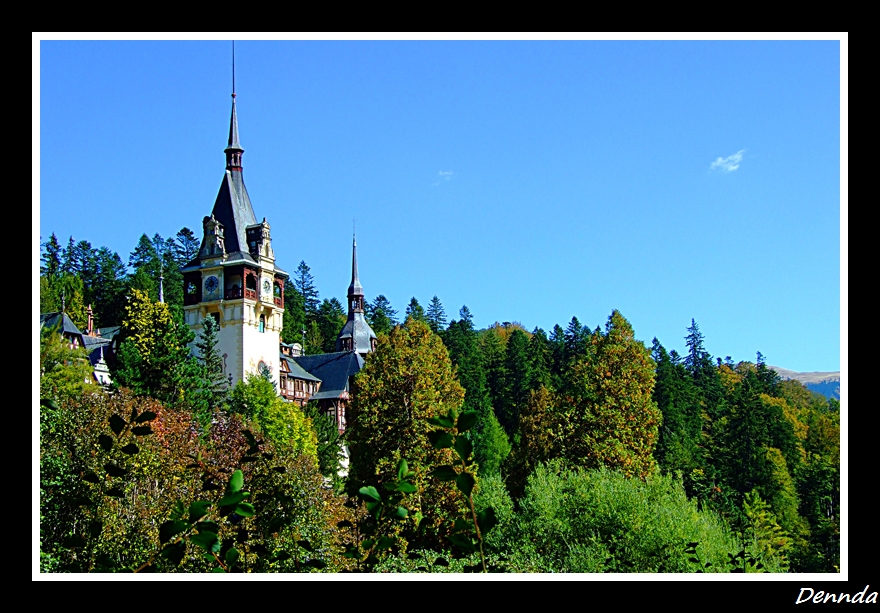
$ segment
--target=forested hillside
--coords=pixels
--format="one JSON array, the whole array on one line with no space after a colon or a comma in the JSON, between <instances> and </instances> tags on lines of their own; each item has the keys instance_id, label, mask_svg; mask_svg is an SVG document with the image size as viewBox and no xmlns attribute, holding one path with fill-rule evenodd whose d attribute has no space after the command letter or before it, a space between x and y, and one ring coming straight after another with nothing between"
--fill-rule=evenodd
<instances>
[{"instance_id":1,"label":"forested hillside","mask_svg":"<svg viewBox=\"0 0 880 613\"><path fill-rule=\"evenodd\" d=\"M183 320L181 266L196 256L199 240L185 227L172 238L142 236L128 258L71 237L64 248L53 234L43 245L40 284L40 312L64 311L82 328L91 304L97 328L120 326L119 351L110 363L114 386L108 390L88 382L90 365L82 352L67 346L55 330L40 331L40 559L42 572L158 571L163 572L840 572L840 405L792 380L783 381L758 352L754 362L734 362L709 355L699 325L683 313L684 355L666 349L658 338L645 343L619 310L588 326L574 317L547 330L506 322L477 330L467 305L450 315L436 295L422 305L414 296L401 314L382 293L370 300L366 315L380 342L356 378L348 427L341 439L329 417L280 399L270 379L256 375L230 389L224 379L212 324L195 340ZM286 287L283 341L302 343L306 354L332 351L346 316L339 299L322 297L304 260ZM350 451L350 469L340 477L343 445ZM186 348L197 340L197 356Z\"/></svg>"}]
</instances>

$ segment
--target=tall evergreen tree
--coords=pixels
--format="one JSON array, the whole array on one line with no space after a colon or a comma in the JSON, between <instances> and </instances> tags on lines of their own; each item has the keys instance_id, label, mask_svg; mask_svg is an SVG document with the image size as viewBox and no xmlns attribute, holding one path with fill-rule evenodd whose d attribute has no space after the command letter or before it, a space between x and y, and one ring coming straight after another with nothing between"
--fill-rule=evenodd
<instances>
[{"instance_id":1,"label":"tall evergreen tree","mask_svg":"<svg viewBox=\"0 0 880 613\"><path fill-rule=\"evenodd\" d=\"M429 326L434 333L439 333L446 328L446 318L444 309L438 297L434 295L426 311L426 318Z\"/></svg>"},{"instance_id":2,"label":"tall evergreen tree","mask_svg":"<svg viewBox=\"0 0 880 613\"><path fill-rule=\"evenodd\" d=\"M286 279L284 289L284 306L285 310L283 318L282 338L283 342L290 344L295 343L303 343L304 332L306 328L304 298L291 281Z\"/></svg>"},{"instance_id":3,"label":"tall evergreen tree","mask_svg":"<svg viewBox=\"0 0 880 613\"><path fill-rule=\"evenodd\" d=\"M656 364L656 376L653 397L662 414L662 423L659 430L656 457L660 466L664 471L673 472L678 470L687 475L693 470L702 467L702 431L703 425L700 396L692 377L675 352L670 355L655 337L653 342L652 357Z\"/></svg>"},{"instance_id":4,"label":"tall evergreen tree","mask_svg":"<svg viewBox=\"0 0 880 613\"><path fill-rule=\"evenodd\" d=\"M303 261L301 261L294 276L294 286L303 298L304 319L307 324L316 320L318 314L319 300L319 294L314 285L314 278L310 271L310 267Z\"/></svg>"},{"instance_id":5,"label":"tall evergreen tree","mask_svg":"<svg viewBox=\"0 0 880 613\"><path fill-rule=\"evenodd\" d=\"M397 323L397 311L392 308L390 303L386 297L381 294L375 298L373 302L365 305L365 315L369 324L377 335L389 332Z\"/></svg>"},{"instance_id":6,"label":"tall evergreen tree","mask_svg":"<svg viewBox=\"0 0 880 613\"><path fill-rule=\"evenodd\" d=\"M562 379L567 370L566 354L565 333L564 329L557 323L551 333L549 340L551 354L550 355L550 365L552 385L552 389L560 389L561 385Z\"/></svg>"},{"instance_id":7,"label":"tall evergreen tree","mask_svg":"<svg viewBox=\"0 0 880 613\"><path fill-rule=\"evenodd\" d=\"M324 299L319 308L317 322L323 339L322 350L325 353L330 353L336 351L336 339L346 322L347 315L340 302L335 297L330 299Z\"/></svg>"},{"instance_id":8,"label":"tall evergreen tree","mask_svg":"<svg viewBox=\"0 0 880 613\"><path fill-rule=\"evenodd\" d=\"M61 256L61 271L68 274L75 274L78 272L78 268L76 258L77 252L75 243L73 237L70 235L68 245L63 250Z\"/></svg>"},{"instance_id":9,"label":"tall evergreen tree","mask_svg":"<svg viewBox=\"0 0 880 613\"><path fill-rule=\"evenodd\" d=\"M222 405L227 397L231 377L225 374L223 360L218 349L218 335L219 327L212 316L210 316L203 320L203 328L196 341L197 356L201 364L205 381L203 388L206 394L207 407L211 412ZM203 427L207 427L210 422L210 413L200 416Z\"/></svg>"},{"instance_id":10,"label":"tall evergreen tree","mask_svg":"<svg viewBox=\"0 0 880 613\"><path fill-rule=\"evenodd\" d=\"M95 256L95 273L91 288L90 304L93 304L95 323L98 327L117 325L121 322L125 299L125 289L126 269L119 255L105 247L100 247Z\"/></svg>"},{"instance_id":11,"label":"tall evergreen tree","mask_svg":"<svg viewBox=\"0 0 880 613\"><path fill-rule=\"evenodd\" d=\"M492 327L482 332L479 337L483 368L485 372L486 383L491 405L495 408L496 415L501 422L500 413L504 400L505 363L505 347L496 327Z\"/></svg>"},{"instance_id":12,"label":"tall evergreen tree","mask_svg":"<svg viewBox=\"0 0 880 613\"><path fill-rule=\"evenodd\" d=\"M405 318L409 318L411 317L419 321L427 322L425 311L416 298L412 297L410 302L406 309Z\"/></svg>"},{"instance_id":13,"label":"tall evergreen tree","mask_svg":"<svg viewBox=\"0 0 880 613\"><path fill-rule=\"evenodd\" d=\"M144 267L148 269L156 263L158 259L158 255L155 246L146 234L142 234L135 248L131 253L129 257L129 266L134 272Z\"/></svg>"},{"instance_id":14,"label":"tall evergreen tree","mask_svg":"<svg viewBox=\"0 0 880 613\"><path fill-rule=\"evenodd\" d=\"M586 327L581 325L577 317L573 316L564 334L565 344L565 359L566 363L570 363L577 358L585 354L590 335L590 330Z\"/></svg>"},{"instance_id":15,"label":"tall evergreen tree","mask_svg":"<svg viewBox=\"0 0 880 613\"><path fill-rule=\"evenodd\" d=\"M551 387L551 375L550 368L552 355L551 354L552 349L550 343L544 330L540 328L536 327L529 340L528 351L529 376L528 387L529 390L537 390L541 387Z\"/></svg>"},{"instance_id":16,"label":"tall evergreen tree","mask_svg":"<svg viewBox=\"0 0 880 613\"><path fill-rule=\"evenodd\" d=\"M516 329L509 336L506 348L504 362L504 380L502 388L502 401L498 411L499 421L510 437L516 432L520 411L524 409L529 397L529 386L531 379L531 371L528 356L528 350L529 340L527 334L520 330Z\"/></svg>"},{"instance_id":17,"label":"tall evergreen tree","mask_svg":"<svg viewBox=\"0 0 880 613\"><path fill-rule=\"evenodd\" d=\"M61 247L54 232L49 239L42 245L43 251L41 255L41 267L40 271L41 275L49 277L56 277L60 274L62 265L61 258Z\"/></svg>"},{"instance_id":18,"label":"tall evergreen tree","mask_svg":"<svg viewBox=\"0 0 880 613\"><path fill-rule=\"evenodd\" d=\"M200 242L193 232L193 231L184 226L176 235L174 247L174 259L179 267L183 267L197 256L200 245Z\"/></svg>"}]
</instances>

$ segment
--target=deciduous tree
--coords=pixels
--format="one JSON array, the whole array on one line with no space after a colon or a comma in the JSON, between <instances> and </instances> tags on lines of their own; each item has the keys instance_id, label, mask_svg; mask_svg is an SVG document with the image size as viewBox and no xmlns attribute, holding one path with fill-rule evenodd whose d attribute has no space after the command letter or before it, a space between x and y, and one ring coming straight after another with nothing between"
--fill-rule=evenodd
<instances>
[{"instance_id":1,"label":"deciduous tree","mask_svg":"<svg viewBox=\"0 0 880 613\"><path fill-rule=\"evenodd\" d=\"M436 532L448 517L460 515L464 509L461 497L451 484L429 481L428 472L435 465L451 464L453 458L451 449L434 449L428 438L428 432L434 429L426 420L461 408L465 391L456 379L445 346L426 324L411 319L401 326L395 328L368 358L355 380L355 392L348 413L349 424L346 433L351 455L351 478L363 484L377 485L395 480L397 463L402 457L416 473L413 482L420 491L408 499L416 502L412 511L424 514L424 524L432 532Z\"/></svg>"}]
</instances>

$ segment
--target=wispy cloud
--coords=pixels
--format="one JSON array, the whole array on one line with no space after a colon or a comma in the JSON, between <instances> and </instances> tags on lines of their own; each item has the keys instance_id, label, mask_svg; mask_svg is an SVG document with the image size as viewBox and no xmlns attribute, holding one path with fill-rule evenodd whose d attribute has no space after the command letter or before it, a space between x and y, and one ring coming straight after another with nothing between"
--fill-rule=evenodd
<instances>
[{"instance_id":1,"label":"wispy cloud","mask_svg":"<svg viewBox=\"0 0 880 613\"><path fill-rule=\"evenodd\" d=\"M710 170L720 169L724 172L731 172L738 169L742 160L743 154L745 150L743 149L725 158L719 157L710 165Z\"/></svg>"},{"instance_id":2,"label":"wispy cloud","mask_svg":"<svg viewBox=\"0 0 880 613\"><path fill-rule=\"evenodd\" d=\"M451 171L439 171L436 180L432 185L437 186L443 182L451 180L454 173Z\"/></svg>"}]
</instances>

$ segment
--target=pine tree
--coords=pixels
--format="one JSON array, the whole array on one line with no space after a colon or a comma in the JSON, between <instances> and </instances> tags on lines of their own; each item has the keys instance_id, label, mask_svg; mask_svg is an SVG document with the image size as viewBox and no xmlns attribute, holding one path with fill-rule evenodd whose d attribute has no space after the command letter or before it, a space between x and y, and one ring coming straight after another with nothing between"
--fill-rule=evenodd
<instances>
[{"instance_id":1,"label":"pine tree","mask_svg":"<svg viewBox=\"0 0 880 613\"><path fill-rule=\"evenodd\" d=\"M431 329L435 333L440 333L441 331L446 329L446 318L444 309L438 297L434 295L426 311L426 319Z\"/></svg>"},{"instance_id":2,"label":"pine tree","mask_svg":"<svg viewBox=\"0 0 880 613\"><path fill-rule=\"evenodd\" d=\"M495 408L499 416L499 421L510 437L516 432L520 412L526 405L529 395L529 385L531 378L531 371L528 356L528 348L529 340L527 334L517 328L509 335L504 360L504 376L502 388L502 399L501 406Z\"/></svg>"},{"instance_id":3,"label":"pine tree","mask_svg":"<svg viewBox=\"0 0 880 613\"><path fill-rule=\"evenodd\" d=\"M177 233L174 248L174 257L178 266L182 267L194 259L198 254L200 243L193 231L186 227L184 227Z\"/></svg>"},{"instance_id":4,"label":"pine tree","mask_svg":"<svg viewBox=\"0 0 880 613\"><path fill-rule=\"evenodd\" d=\"M231 379L226 376L223 360L217 347L219 327L214 318L210 316L203 320L203 328L196 341L196 348L198 352L198 358L202 366L206 382L204 387L207 393L208 401L208 408L213 411L223 403L226 397Z\"/></svg>"},{"instance_id":5,"label":"pine tree","mask_svg":"<svg viewBox=\"0 0 880 613\"><path fill-rule=\"evenodd\" d=\"M70 235L68 245L63 250L61 256L61 271L68 274L75 274L78 270L76 259L76 246L73 237Z\"/></svg>"},{"instance_id":6,"label":"pine tree","mask_svg":"<svg viewBox=\"0 0 880 613\"><path fill-rule=\"evenodd\" d=\"M94 281L91 288L91 299L94 309L95 325L99 327L117 325L121 322L122 310L124 306L126 269L119 255L102 246L95 255L96 268Z\"/></svg>"},{"instance_id":7,"label":"pine tree","mask_svg":"<svg viewBox=\"0 0 880 613\"><path fill-rule=\"evenodd\" d=\"M41 256L41 265L40 274L47 277L57 277L61 271L61 247L54 232L49 239L42 245L43 249L43 253Z\"/></svg>"},{"instance_id":8,"label":"pine tree","mask_svg":"<svg viewBox=\"0 0 880 613\"><path fill-rule=\"evenodd\" d=\"M134 272L142 268L148 268L152 266L157 262L158 256L155 247L153 243L146 234L142 234L136 247L131 253L129 257L129 265Z\"/></svg>"},{"instance_id":9,"label":"pine tree","mask_svg":"<svg viewBox=\"0 0 880 613\"><path fill-rule=\"evenodd\" d=\"M380 294L373 302L366 305L365 311L365 315L369 324L377 335L388 333L398 323L396 319L397 311L392 308L390 303L386 297Z\"/></svg>"},{"instance_id":10,"label":"pine tree","mask_svg":"<svg viewBox=\"0 0 880 613\"><path fill-rule=\"evenodd\" d=\"M284 306L285 310L283 318L282 338L283 342L290 344L295 343L303 343L304 331L306 327L304 311L304 300L302 295L290 280L286 278L284 289Z\"/></svg>"},{"instance_id":11,"label":"pine tree","mask_svg":"<svg viewBox=\"0 0 880 613\"><path fill-rule=\"evenodd\" d=\"M662 424L659 430L656 457L661 468L666 472L673 472L679 470L686 474L703 466L701 443L703 425L700 395L692 377L675 352L670 355L655 337L653 342L652 357L656 364L656 376L653 397L662 414Z\"/></svg>"},{"instance_id":12,"label":"pine tree","mask_svg":"<svg viewBox=\"0 0 880 613\"><path fill-rule=\"evenodd\" d=\"M308 324L316 320L318 314L319 298L318 292L314 285L314 280L309 267L304 261L301 261L296 271L294 278L294 286L303 298L304 320Z\"/></svg>"},{"instance_id":13,"label":"pine tree","mask_svg":"<svg viewBox=\"0 0 880 613\"><path fill-rule=\"evenodd\" d=\"M548 388L552 385L551 380L550 366L552 349L546 334L543 329L536 327L531 336L528 347L529 380L527 384L529 390L536 390L543 386Z\"/></svg>"},{"instance_id":14,"label":"pine tree","mask_svg":"<svg viewBox=\"0 0 880 613\"><path fill-rule=\"evenodd\" d=\"M324 299L319 307L317 322L323 339L322 350L325 354L336 351L336 339L346 322L347 316L340 302L335 297L330 299Z\"/></svg>"},{"instance_id":15,"label":"pine tree","mask_svg":"<svg viewBox=\"0 0 880 613\"><path fill-rule=\"evenodd\" d=\"M420 321L427 322L425 311L416 298L412 297L410 302L406 309L405 318L409 318L411 317Z\"/></svg>"}]
</instances>

